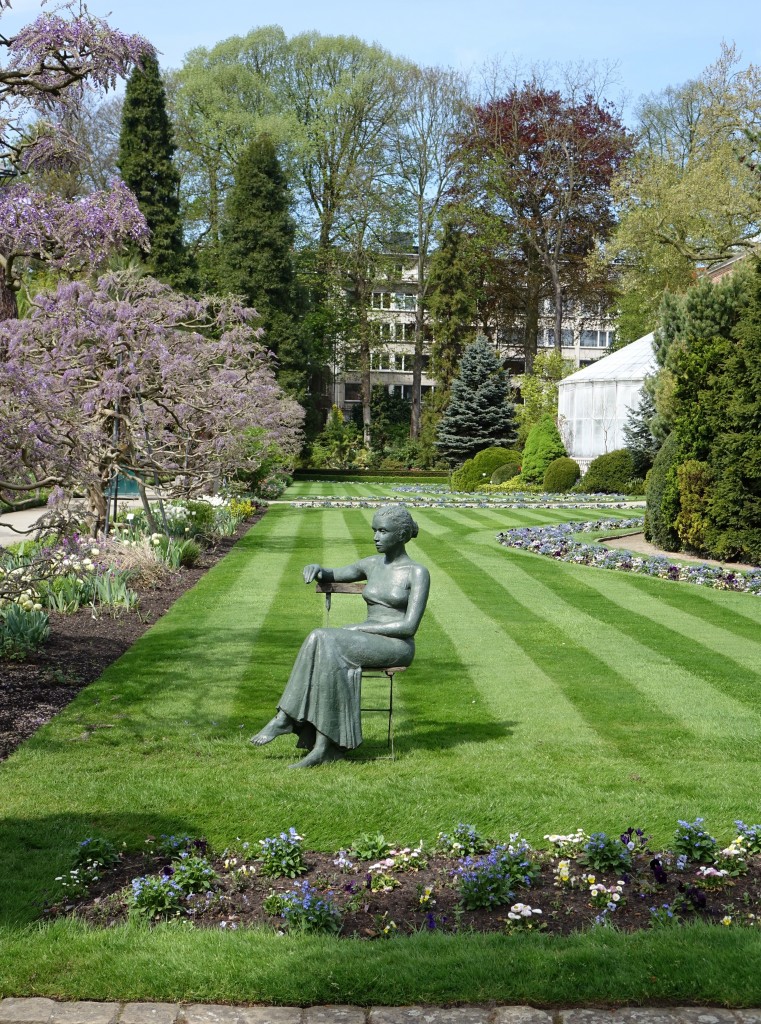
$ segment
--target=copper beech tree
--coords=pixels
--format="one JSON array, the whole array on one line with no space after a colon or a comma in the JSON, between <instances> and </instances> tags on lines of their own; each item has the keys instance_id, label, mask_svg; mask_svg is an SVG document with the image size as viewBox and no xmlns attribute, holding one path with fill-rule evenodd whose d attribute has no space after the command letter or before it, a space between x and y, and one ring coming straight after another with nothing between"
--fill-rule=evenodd
<instances>
[{"instance_id":1,"label":"copper beech tree","mask_svg":"<svg viewBox=\"0 0 761 1024\"><path fill-rule=\"evenodd\" d=\"M587 259L615 223L610 183L630 152L631 144L625 128L611 106L588 93L579 96L545 88L540 82L530 81L509 89L505 95L471 108L470 124L456 138L455 149L458 171L453 193L468 220L493 247L497 257L502 250L513 264L517 251L524 271L523 292L526 329L526 367L529 372L536 346L541 299L547 296L554 305L554 342L559 351L564 307L570 298L595 303L599 288L605 284L590 277Z\"/></svg>"},{"instance_id":2,"label":"copper beech tree","mask_svg":"<svg viewBox=\"0 0 761 1024\"><path fill-rule=\"evenodd\" d=\"M37 487L53 488L55 501L76 492L87 494L92 533L102 530L106 516L106 488L118 472L139 481L161 479L163 494L188 496L201 493L240 468L254 472L271 442L287 454L296 454L300 445L303 410L277 386L269 355L258 339L257 312L241 306L235 298L193 300L152 279L125 270L101 276L95 283L63 282L54 293L37 296L26 319L0 322L0 498L7 499ZM260 443L255 451L246 440L254 428Z\"/></svg>"},{"instance_id":3,"label":"copper beech tree","mask_svg":"<svg viewBox=\"0 0 761 1024\"><path fill-rule=\"evenodd\" d=\"M16 180L31 170L65 165L76 160L76 145L65 125L86 87L104 90L114 87L153 47L140 35L125 35L89 13L86 8L70 6L43 13L13 35L4 35L0 26L0 320L17 316L16 295L30 261L41 261L72 274L101 263L128 241L145 244L147 237L145 223L130 192L118 183L109 189L72 203ZM11 6L10 0L0 0L0 18Z\"/></svg>"}]
</instances>

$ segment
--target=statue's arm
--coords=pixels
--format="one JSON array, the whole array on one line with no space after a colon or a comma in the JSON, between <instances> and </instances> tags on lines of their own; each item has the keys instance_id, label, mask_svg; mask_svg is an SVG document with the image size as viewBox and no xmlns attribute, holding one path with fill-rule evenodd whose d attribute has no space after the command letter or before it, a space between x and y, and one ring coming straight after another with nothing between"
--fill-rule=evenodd
<instances>
[{"instance_id":1,"label":"statue's arm","mask_svg":"<svg viewBox=\"0 0 761 1024\"><path fill-rule=\"evenodd\" d=\"M306 566L303 571L304 582L308 584L316 579L322 582L354 582L367 579L367 573L362 560L346 566L335 568L327 568L317 564L311 564Z\"/></svg>"}]
</instances>

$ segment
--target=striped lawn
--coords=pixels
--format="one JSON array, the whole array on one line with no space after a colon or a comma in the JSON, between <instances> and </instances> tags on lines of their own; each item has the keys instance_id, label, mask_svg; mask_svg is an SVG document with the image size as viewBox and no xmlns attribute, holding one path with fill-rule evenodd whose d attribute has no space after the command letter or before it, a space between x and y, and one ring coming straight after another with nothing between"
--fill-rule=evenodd
<instances>
[{"instance_id":1,"label":"striped lawn","mask_svg":"<svg viewBox=\"0 0 761 1024\"><path fill-rule=\"evenodd\" d=\"M302 638L324 619L320 599L300 581L300 569L308 560L340 565L368 552L371 510L302 510L273 508L260 524L119 662L0 768L6 829L3 848L11 878L22 875L32 897L74 842L96 829L137 845L150 833L182 830L207 836L217 845L242 834L255 839L294 824L316 848L337 848L365 829L410 842L466 820L500 837L518 828L536 842L549 830L646 828L661 842L669 841L677 819L702 815L722 838L729 838L734 818L759 821L761 710L761 600L556 562L498 546L494 534L506 526L572 518L562 511L417 510L421 533L410 549L431 570L432 590L414 665L398 687L396 721L397 761L375 759L384 752L381 718L366 723L366 742L346 763L307 773L283 771L293 759L292 740L280 740L262 750L251 749L246 739L271 713ZM362 616L361 600L336 598L332 625ZM39 858L28 856L28 842L41 850Z\"/></svg>"}]
</instances>

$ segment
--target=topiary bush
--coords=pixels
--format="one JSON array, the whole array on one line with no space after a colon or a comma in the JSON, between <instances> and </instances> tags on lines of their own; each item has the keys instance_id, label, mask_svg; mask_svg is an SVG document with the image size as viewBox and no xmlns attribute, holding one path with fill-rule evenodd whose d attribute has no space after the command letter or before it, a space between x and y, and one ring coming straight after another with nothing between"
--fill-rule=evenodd
<instances>
[{"instance_id":1,"label":"topiary bush","mask_svg":"<svg viewBox=\"0 0 761 1024\"><path fill-rule=\"evenodd\" d=\"M518 452L510 452L514 458L497 467L492 474L490 483L496 485L501 484L520 474L521 465L521 454Z\"/></svg>"},{"instance_id":2,"label":"topiary bush","mask_svg":"<svg viewBox=\"0 0 761 1024\"><path fill-rule=\"evenodd\" d=\"M520 464L520 454L511 450L497 446L484 449L468 460L458 469L452 473L451 484L453 490L472 492L485 483L489 483L494 472L503 465L509 465L512 469L510 476L515 475L516 466Z\"/></svg>"},{"instance_id":3,"label":"topiary bush","mask_svg":"<svg viewBox=\"0 0 761 1024\"><path fill-rule=\"evenodd\" d=\"M631 452L627 449L620 449L601 455L594 459L578 488L586 493L622 493L625 488L634 475L634 465Z\"/></svg>"},{"instance_id":4,"label":"topiary bush","mask_svg":"<svg viewBox=\"0 0 761 1024\"><path fill-rule=\"evenodd\" d=\"M545 472L543 484L545 492L556 493L567 492L573 487L581 475L581 471L577 462L569 457L562 456L551 463Z\"/></svg>"},{"instance_id":5,"label":"topiary bush","mask_svg":"<svg viewBox=\"0 0 761 1024\"><path fill-rule=\"evenodd\" d=\"M672 551L679 551L680 541L674 525L679 511L679 500L677 470L680 458L680 451L677 437L673 433L668 436L657 455L653 465L647 476L645 489L647 505L645 516L644 530L646 539L665 550Z\"/></svg>"},{"instance_id":6,"label":"topiary bush","mask_svg":"<svg viewBox=\"0 0 761 1024\"><path fill-rule=\"evenodd\" d=\"M522 456L521 464L522 468L521 473L522 478L526 483L543 485L545 471L555 459L568 455L553 416L547 413L540 421L534 425L529 433Z\"/></svg>"}]
</instances>

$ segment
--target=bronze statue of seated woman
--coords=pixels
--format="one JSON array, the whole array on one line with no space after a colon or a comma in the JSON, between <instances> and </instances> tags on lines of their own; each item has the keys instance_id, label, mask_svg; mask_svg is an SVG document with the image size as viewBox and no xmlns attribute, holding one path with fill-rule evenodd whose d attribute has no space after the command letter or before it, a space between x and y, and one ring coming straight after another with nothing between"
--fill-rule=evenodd
<instances>
[{"instance_id":1,"label":"bronze statue of seated woman","mask_svg":"<svg viewBox=\"0 0 761 1024\"><path fill-rule=\"evenodd\" d=\"M423 616L429 593L430 579L428 569L409 558L404 545L418 534L418 527L404 505L391 505L377 509L372 524L377 554L333 570L312 563L303 569L304 582L351 582L367 580L363 595L367 608L366 621L337 628L316 629L306 638L299 652L274 717L250 741L260 746L289 733L298 734L298 747L310 751L292 767L308 767L339 759L362 742L360 715L361 670L411 665L415 651L414 637Z\"/></svg>"}]
</instances>

